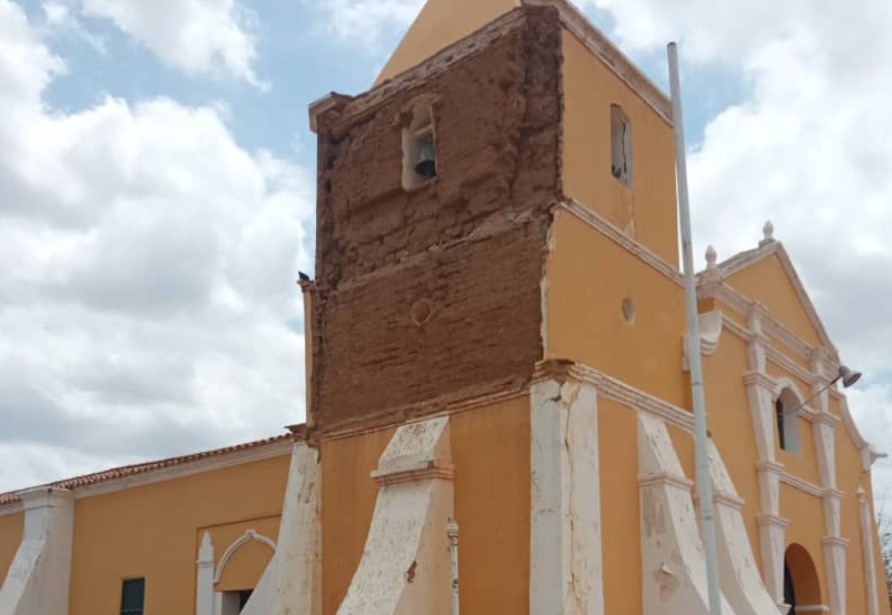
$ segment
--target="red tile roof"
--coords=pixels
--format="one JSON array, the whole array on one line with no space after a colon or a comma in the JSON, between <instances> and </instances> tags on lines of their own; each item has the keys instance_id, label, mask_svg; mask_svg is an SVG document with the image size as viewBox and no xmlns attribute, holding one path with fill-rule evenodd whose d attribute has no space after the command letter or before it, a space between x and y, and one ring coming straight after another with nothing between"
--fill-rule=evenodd
<instances>
[{"instance_id":1,"label":"red tile roof","mask_svg":"<svg viewBox=\"0 0 892 615\"><path fill-rule=\"evenodd\" d=\"M143 474L176 466L180 466L210 458L220 457L275 444L297 439L294 434L290 433L261 440L236 445L228 447L150 462L119 467L81 476L50 483L40 486L51 488L69 489L102 483L126 477ZM18 491L0 494L0 506L9 505L19 501Z\"/></svg>"}]
</instances>

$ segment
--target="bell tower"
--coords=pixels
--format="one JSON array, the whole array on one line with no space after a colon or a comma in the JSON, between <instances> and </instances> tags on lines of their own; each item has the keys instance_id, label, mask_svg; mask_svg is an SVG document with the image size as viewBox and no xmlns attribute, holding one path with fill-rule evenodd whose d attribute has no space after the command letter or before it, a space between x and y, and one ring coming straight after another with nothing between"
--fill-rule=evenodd
<instances>
[{"instance_id":1,"label":"bell tower","mask_svg":"<svg viewBox=\"0 0 892 615\"><path fill-rule=\"evenodd\" d=\"M356 98L332 95L315 104L311 112L318 137L317 274L313 329L313 421L323 429L360 423L398 421L462 398L522 386L543 354L541 291L547 254L550 211L560 194L560 23L553 7L532 7L503 14L474 34Z\"/></svg>"},{"instance_id":2,"label":"bell tower","mask_svg":"<svg viewBox=\"0 0 892 615\"><path fill-rule=\"evenodd\" d=\"M449 579L447 527L458 522L462 613L641 612L640 592L618 592L605 600L601 559L621 562L638 533L602 536L600 526L629 527L629 512L637 503L637 465L612 466L604 486L617 498L600 507L600 446L608 459L627 459L637 437L634 412L617 407L620 391L637 400L659 398L680 407L686 403L682 370L683 292L678 283L672 131L668 99L566 0L429 0L371 90L355 97L331 94L311 105L311 124L318 136L317 279L304 287L311 291L310 437L320 443L322 497L323 615L375 612L380 587L390 587L388 613L436 612L426 605L446 608ZM602 408L611 436L600 442ZM632 579L638 572L620 566L611 570ZM410 526L419 530L410 540L402 530ZM601 398L601 385L615 396Z\"/></svg>"}]
</instances>

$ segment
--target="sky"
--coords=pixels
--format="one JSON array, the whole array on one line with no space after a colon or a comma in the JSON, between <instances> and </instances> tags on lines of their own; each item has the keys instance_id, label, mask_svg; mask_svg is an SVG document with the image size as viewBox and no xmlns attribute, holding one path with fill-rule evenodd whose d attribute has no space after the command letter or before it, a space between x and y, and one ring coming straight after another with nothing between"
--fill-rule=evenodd
<instances>
[{"instance_id":1,"label":"sky","mask_svg":"<svg viewBox=\"0 0 892 615\"><path fill-rule=\"evenodd\" d=\"M367 90L421 5L417 0L0 0L0 349L0 492L120 465L274 436L304 417L303 318L296 273L314 270L315 143L307 118L308 103L331 91L355 94ZM579 7L666 90L665 42L681 41L696 253L713 244L721 259L757 245L764 221L772 219L845 362L865 373L848 397L861 431L881 450L892 451L892 368L885 360L892 345L892 244L886 237L892 226L892 7L888 0L580 0ZM875 470L877 497L892 496L892 462L880 461Z\"/></svg>"}]
</instances>

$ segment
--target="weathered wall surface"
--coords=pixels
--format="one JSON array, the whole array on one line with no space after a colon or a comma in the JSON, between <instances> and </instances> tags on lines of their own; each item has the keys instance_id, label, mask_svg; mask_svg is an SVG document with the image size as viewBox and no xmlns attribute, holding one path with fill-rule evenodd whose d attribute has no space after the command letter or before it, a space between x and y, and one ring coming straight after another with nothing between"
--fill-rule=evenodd
<instances>
[{"instance_id":1,"label":"weathered wall surface","mask_svg":"<svg viewBox=\"0 0 892 615\"><path fill-rule=\"evenodd\" d=\"M319 192L317 212L317 296L314 313L314 405L317 424L324 428L368 418L392 409L470 390L479 392L497 382L526 380L542 353L540 334L540 282L543 272L549 209L558 191L560 27L552 9L524 9L503 18L489 28L502 28L485 50L454 62L447 71L436 73L437 58L414 77L384 92L377 90L345 105L339 125L319 125ZM433 105L439 176L431 183L407 192L402 189L401 118L419 97ZM430 319L418 327L409 315L412 305L425 299L433 306ZM376 102L358 118L348 117L355 109Z\"/></svg>"},{"instance_id":2,"label":"weathered wall surface","mask_svg":"<svg viewBox=\"0 0 892 615\"><path fill-rule=\"evenodd\" d=\"M215 533L216 556L220 558L230 543L227 539L245 531L245 526L258 525L255 529L275 540L287 477L290 455L286 455L76 501L70 594L70 615L88 615L117 612L120 607L121 581L126 578L146 577L146 611L168 615L190 615L195 612L196 562L202 528L220 527ZM227 572L227 583L238 585L238 572L254 574L267 554L253 545L233 559L233 570Z\"/></svg>"},{"instance_id":3,"label":"weathered wall surface","mask_svg":"<svg viewBox=\"0 0 892 615\"><path fill-rule=\"evenodd\" d=\"M471 615L515 614L529 612L530 462L530 417L528 396L452 415L450 421L452 456L455 467L455 515L459 525L459 560L461 612ZM323 587L323 615L334 615L344 597L362 554L377 496L377 483L369 476L394 432L392 428L326 441L322 445Z\"/></svg>"},{"instance_id":4,"label":"weathered wall surface","mask_svg":"<svg viewBox=\"0 0 892 615\"><path fill-rule=\"evenodd\" d=\"M2 586L8 572L9 567L21 542L23 534L24 513L19 513L10 515L0 516L0 586Z\"/></svg>"}]
</instances>

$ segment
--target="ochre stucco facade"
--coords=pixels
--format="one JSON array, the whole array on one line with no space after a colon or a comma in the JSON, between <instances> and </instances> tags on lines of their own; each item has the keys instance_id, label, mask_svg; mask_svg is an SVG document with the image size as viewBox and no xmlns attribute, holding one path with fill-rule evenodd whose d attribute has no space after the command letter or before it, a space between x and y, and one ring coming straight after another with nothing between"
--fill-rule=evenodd
<instances>
[{"instance_id":1,"label":"ochre stucco facade","mask_svg":"<svg viewBox=\"0 0 892 615\"><path fill-rule=\"evenodd\" d=\"M370 92L354 97L331 94L311 107L311 122L319 140L316 280L304 281L308 346L308 423L295 431L293 452L246 459L239 450L215 454L207 467L187 461L145 472L144 485L124 477L60 483L35 492L0 497L0 581L10 565L45 584L64 580L14 554L23 537L23 517L73 497L68 601L48 615L115 611L124 578L145 578L147 612L229 615L235 592L255 590L242 613L318 615L440 614L489 615L705 614L705 578L697 517L691 386L686 360L684 294L678 259L672 120L667 97L564 0L484 0L455 7L445 0L430 0ZM756 248L720 262L713 252L697 281L704 374L723 599L728 613L821 612L837 615L889 615L873 505L870 468L877 456L853 423L843 391L834 381L842 364L782 245L768 226ZM403 149L414 140L420 113L435 156L436 176L415 176ZM6 582L3 593L26 602L28 590ZM53 557L65 544L32 540ZM54 527L65 528L66 517L52 512Z\"/></svg>"}]
</instances>

